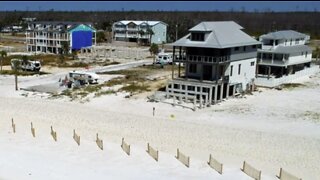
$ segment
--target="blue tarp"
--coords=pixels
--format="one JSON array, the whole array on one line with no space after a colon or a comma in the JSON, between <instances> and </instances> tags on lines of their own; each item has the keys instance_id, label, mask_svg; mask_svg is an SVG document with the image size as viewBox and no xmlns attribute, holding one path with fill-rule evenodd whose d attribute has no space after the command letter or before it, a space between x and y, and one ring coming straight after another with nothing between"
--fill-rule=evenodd
<instances>
[{"instance_id":1,"label":"blue tarp","mask_svg":"<svg viewBox=\"0 0 320 180\"><path fill-rule=\"evenodd\" d=\"M72 50L79 50L83 47L93 46L92 45L92 31L76 31L72 32Z\"/></svg>"}]
</instances>

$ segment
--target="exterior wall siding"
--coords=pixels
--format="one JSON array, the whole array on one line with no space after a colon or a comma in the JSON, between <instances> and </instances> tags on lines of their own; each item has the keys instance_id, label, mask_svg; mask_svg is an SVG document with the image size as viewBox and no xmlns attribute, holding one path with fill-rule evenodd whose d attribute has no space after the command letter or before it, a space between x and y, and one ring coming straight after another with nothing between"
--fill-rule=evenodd
<instances>
[{"instance_id":1,"label":"exterior wall siding","mask_svg":"<svg viewBox=\"0 0 320 180\"><path fill-rule=\"evenodd\" d=\"M156 25L152 27L152 29L154 33L153 37L152 35L151 43L160 44L163 42L167 43L166 42L167 30L167 26L162 23L160 23L156 24Z\"/></svg>"},{"instance_id":2,"label":"exterior wall siding","mask_svg":"<svg viewBox=\"0 0 320 180\"><path fill-rule=\"evenodd\" d=\"M312 56L312 54L310 53L308 53L307 57L304 55L294 56L290 56L288 61L287 65L299 64L308 63L306 62L311 62Z\"/></svg>"},{"instance_id":3,"label":"exterior wall siding","mask_svg":"<svg viewBox=\"0 0 320 180\"><path fill-rule=\"evenodd\" d=\"M248 59L239 61L234 61L230 63L225 72L226 77L228 74L229 76L229 83L242 83L243 90L244 89L245 89L247 84L253 82L251 81L255 79L256 69L256 58L252 58ZM238 75L239 65L240 63L241 65L240 75L239 73ZM232 76L230 76L231 70L231 66L233 66L232 71ZM254 62L254 64L252 67L251 62Z\"/></svg>"},{"instance_id":4,"label":"exterior wall siding","mask_svg":"<svg viewBox=\"0 0 320 180\"><path fill-rule=\"evenodd\" d=\"M245 59L258 57L257 56L257 48L253 48L252 46L246 46L246 48L245 52L243 47L239 47L239 50L235 50L235 47L231 48L230 59L232 61Z\"/></svg>"}]
</instances>

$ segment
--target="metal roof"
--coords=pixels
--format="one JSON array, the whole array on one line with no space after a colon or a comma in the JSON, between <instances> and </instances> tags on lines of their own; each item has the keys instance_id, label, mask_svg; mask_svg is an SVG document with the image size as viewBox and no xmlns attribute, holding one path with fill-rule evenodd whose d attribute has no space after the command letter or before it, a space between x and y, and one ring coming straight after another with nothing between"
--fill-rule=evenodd
<instances>
[{"instance_id":1,"label":"metal roof","mask_svg":"<svg viewBox=\"0 0 320 180\"><path fill-rule=\"evenodd\" d=\"M261 43L242 31L243 27L232 21L216 21L214 22L202 22L188 30L192 32L182 38L171 44L173 46L193 47L214 48L224 48L244 46L261 44ZM202 32L206 33L205 37L205 41L191 41L190 38L191 33L196 31L197 32Z\"/></svg>"},{"instance_id":2,"label":"metal roof","mask_svg":"<svg viewBox=\"0 0 320 180\"><path fill-rule=\"evenodd\" d=\"M65 25L71 25L84 24L91 25L94 23L90 22L80 22L64 21L34 21L29 23L30 24L39 24L52 25L56 25L60 24Z\"/></svg>"},{"instance_id":3,"label":"metal roof","mask_svg":"<svg viewBox=\"0 0 320 180\"><path fill-rule=\"evenodd\" d=\"M284 54L288 54L300 52L306 52L304 51L311 52L312 52L312 50L309 46L305 45L296 45L294 46L279 46L274 49L260 49L257 51L262 52L279 53Z\"/></svg>"},{"instance_id":4,"label":"metal roof","mask_svg":"<svg viewBox=\"0 0 320 180\"><path fill-rule=\"evenodd\" d=\"M153 26L159 23L161 23L167 25L167 24L161 21L141 21L127 20L121 20L123 21L119 21L115 23L121 23L125 25L130 24L128 23L133 23L137 25L141 25L141 24L145 23L151 26Z\"/></svg>"},{"instance_id":5,"label":"metal roof","mask_svg":"<svg viewBox=\"0 0 320 180\"><path fill-rule=\"evenodd\" d=\"M306 38L307 36L307 35L296 31L290 30L281 30L283 31L279 31L273 32L260 36L261 39L285 39L289 40L291 39Z\"/></svg>"}]
</instances>

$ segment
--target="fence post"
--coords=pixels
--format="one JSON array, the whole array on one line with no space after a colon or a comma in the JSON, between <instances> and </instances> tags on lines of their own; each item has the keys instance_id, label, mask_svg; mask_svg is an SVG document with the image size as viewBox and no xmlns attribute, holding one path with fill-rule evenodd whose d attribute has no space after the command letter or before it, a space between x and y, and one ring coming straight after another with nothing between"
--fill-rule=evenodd
<instances>
[{"instance_id":1,"label":"fence post","mask_svg":"<svg viewBox=\"0 0 320 180\"><path fill-rule=\"evenodd\" d=\"M103 150L103 142L100 138L99 140L98 134L97 132L96 137L96 142L98 147L102 150Z\"/></svg>"},{"instance_id":2,"label":"fence post","mask_svg":"<svg viewBox=\"0 0 320 180\"><path fill-rule=\"evenodd\" d=\"M12 123L13 133L17 132L16 131L16 126L12 117Z\"/></svg>"},{"instance_id":3,"label":"fence post","mask_svg":"<svg viewBox=\"0 0 320 180\"><path fill-rule=\"evenodd\" d=\"M34 138L35 136L35 130L33 126L33 123L31 121L31 132L33 136Z\"/></svg>"},{"instance_id":4,"label":"fence post","mask_svg":"<svg viewBox=\"0 0 320 180\"><path fill-rule=\"evenodd\" d=\"M277 174L276 177L280 179L282 174L282 168L280 168L279 177Z\"/></svg>"},{"instance_id":5,"label":"fence post","mask_svg":"<svg viewBox=\"0 0 320 180\"><path fill-rule=\"evenodd\" d=\"M75 128L73 131L73 137L76 142L78 145L79 147L80 145L80 136L77 135L75 131Z\"/></svg>"},{"instance_id":6,"label":"fence post","mask_svg":"<svg viewBox=\"0 0 320 180\"><path fill-rule=\"evenodd\" d=\"M51 127L51 134L54 140L57 141L57 136L55 131L53 131L52 125Z\"/></svg>"}]
</instances>

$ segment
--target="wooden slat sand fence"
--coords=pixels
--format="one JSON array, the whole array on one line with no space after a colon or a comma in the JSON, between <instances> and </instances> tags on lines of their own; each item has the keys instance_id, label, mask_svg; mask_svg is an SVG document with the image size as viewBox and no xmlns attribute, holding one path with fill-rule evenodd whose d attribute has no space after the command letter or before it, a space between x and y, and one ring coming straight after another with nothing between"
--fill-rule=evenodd
<instances>
[{"instance_id":1,"label":"wooden slat sand fence","mask_svg":"<svg viewBox=\"0 0 320 180\"><path fill-rule=\"evenodd\" d=\"M73 138L78 145L79 147L80 143L80 136L76 134L75 129L73 131Z\"/></svg>"},{"instance_id":2,"label":"wooden slat sand fence","mask_svg":"<svg viewBox=\"0 0 320 180\"><path fill-rule=\"evenodd\" d=\"M158 161L159 155L159 154L158 150L156 150L149 145L149 143L147 143L147 150L146 151L151 157L157 161Z\"/></svg>"},{"instance_id":3,"label":"wooden slat sand fence","mask_svg":"<svg viewBox=\"0 0 320 180\"><path fill-rule=\"evenodd\" d=\"M178 150L180 149L177 149L177 156L174 157L177 159L187 167L189 168L190 166L190 157L185 155Z\"/></svg>"},{"instance_id":4,"label":"wooden slat sand fence","mask_svg":"<svg viewBox=\"0 0 320 180\"><path fill-rule=\"evenodd\" d=\"M302 180L302 178L299 178L285 171L281 168L280 169L279 177L277 174L277 177L281 180Z\"/></svg>"},{"instance_id":5,"label":"wooden slat sand fence","mask_svg":"<svg viewBox=\"0 0 320 180\"><path fill-rule=\"evenodd\" d=\"M223 164L218 161L212 157L212 156L210 153L209 160L208 162L207 162L209 166L218 172L218 173L222 174L223 170Z\"/></svg>"},{"instance_id":6,"label":"wooden slat sand fence","mask_svg":"<svg viewBox=\"0 0 320 180\"><path fill-rule=\"evenodd\" d=\"M103 150L103 141L101 138L100 140L97 132L96 137L96 143L98 147L102 150Z\"/></svg>"},{"instance_id":7,"label":"wooden slat sand fence","mask_svg":"<svg viewBox=\"0 0 320 180\"><path fill-rule=\"evenodd\" d=\"M12 117L12 125L13 133L17 132L16 131L16 126Z\"/></svg>"},{"instance_id":8,"label":"wooden slat sand fence","mask_svg":"<svg viewBox=\"0 0 320 180\"><path fill-rule=\"evenodd\" d=\"M243 167L241 168L241 172L242 171L249 176L257 180L261 180L261 171L257 170L257 169L250 165L245 161L243 163Z\"/></svg>"},{"instance_id":9,"label":"wooden slat sand fence","mask_svg":"<svg viewBox=\"0 0 320 180\"><path fill-rule=\"evenodd\" d=\"M57 132L53 130L52 125L51 128L51 133L50 133L54 140L55 141L57 141Z\"/></svg>"},{"instance_id":10,"label":"wooden slat sand fence","mask_svg":"<svg viewBox=\"0 0 320 180\"><path fill-rule=\"evenodd\" d=\"M125 142L124 138L122 138L122 142L121 147L126 154L129 155L130 155L130 145Z\"/></svg>"},{"instance_id":11,"label":"wooden slat sand fence","mask_svg":"<svg viewBox=\"0 0 320 180\"><path fill-rule=\"evenodd\" d=\"M33 127L33 123L31 121L31 132L33 136L34 138L35 136L35 128Z\"/></svg>"}]
</instances>

